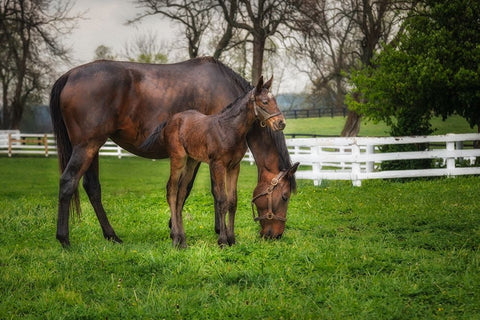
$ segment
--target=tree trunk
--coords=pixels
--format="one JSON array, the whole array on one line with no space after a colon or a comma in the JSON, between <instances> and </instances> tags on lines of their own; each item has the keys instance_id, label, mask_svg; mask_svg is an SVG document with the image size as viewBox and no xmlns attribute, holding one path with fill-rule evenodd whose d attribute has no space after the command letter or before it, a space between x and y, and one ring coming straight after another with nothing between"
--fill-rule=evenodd
<instances>
[{"instance_id":1,"label":"tree trunk","mask_svg":"<svg viewBox=\"0 0 480 320\"><path fill-rule=\"evenodd\" d=\"M252 78L251 80L253 85L255 85L262 74L263 64L264 51L265 43L265 38L262 37L257 35L254 35L253 44L253 50L252 73Z\"/></svg>"},{"instance_id":2,"label":"tree trunk","mask_svg":"<svg viewBox=\"0 0 480 320\"><path fill-rule=\"evenodd\" d=\"M342 138L343 137L353 137L357 136L360 130L361 120L361 115L360 115L354 111L350 110L348 110L347 117L344 127L341 133ZM358 94L354 94L353 98L358 101L359 97Z\"/></svg>"},{"instance_id":3,"label":"tree trunk","mask_svg":"<svg viewBox=\"0 0 480 320\"><path fill-rule=\"evenodd\" d=\"M354 137L358 135L360 128L361 120L361 116L355 112L350 110L349 110L347 115L347 119L345 123L344 127L341 133L342 138L343 137Z\"/></svg>"},{"instance_id":4,"label":"tree trunk","mask_svg":"<svg viewBox=\"0 0 480 320\"><path fill-rule=\"evenodd\" d=\"M24 104L15 100L12 104L12 108L13 110L11 120L9 127L9 129L14 130L18 130L20 127L20 123L22 119L23 114Z\"/></svg>"}]
</instances>

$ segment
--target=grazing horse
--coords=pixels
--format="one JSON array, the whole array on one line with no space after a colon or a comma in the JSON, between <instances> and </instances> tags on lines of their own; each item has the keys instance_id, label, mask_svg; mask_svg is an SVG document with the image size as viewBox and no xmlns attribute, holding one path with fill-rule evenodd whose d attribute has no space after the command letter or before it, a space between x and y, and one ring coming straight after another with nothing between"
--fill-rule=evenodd
<instances>
[{"instance_id":1,"label":"grazing horse","mask_svg":"<svg viewBox=\"0 0 480 320\"><path fill-rule=\"evenodd\" d=\"M234 221L237 205L237 183L240 167L240 163L247 149L246 136L257 119L265 126L267 125L275 131L282 130L285 126L284 118L277 105L274 97L269 91L273 78L264 84L261 76L256 87L223 109L219 114L205 115L195 110L190 110L175 114L165 123L161 124L151 138L147 139L144 147L148 149L148 145L154 143L158 136L166 146L167 152L170 158L170 176L167 186L167 199L171 212L171 236L174 246L185 247L186 244L182 218L182 210L187 194L187 190L195 169L201 161L209 164L215 208L215 213L220 219L218 245L235 244ZM226 226L226 211L229 211L228 228Z\"/></svg>"},{"instance_id":2,"label":"grazing horse","mask_svg":"<svg viewBox=\"0 0 480 320\"><path fill-rule=\"evenodd\" d=\"M156 159L169 157L165 145L158 142L147 151L141 148L142 143L152 134L159 124L165 121L173 114L187 110L194 109L206 114L216 113L241 95L252 89L250 84L229 68L212 58L198 58L179 63L160 65L110 61L97 61L71 69L56 81L51 91L50 110L55 134L61 174L59 186L58 216L56 237L64 247L69 245L69 211L73 200L73 210L79 211L78 188L79 181L83 176L83 185L99 221L105 238L118 242L122 242L110 224L101 200L101 188L99 180L99 149L109 138L126 150L139 156ZM253 195L260 193L270 186L272 180L282 172L291 172L292 166L283 134L262 128L257 122L247 136L247 141L258 168L258 182ZM273 210L277 216L285 217L288 205L287 199L296 187L294 175L285 175L280 182L287 191L285 195L276 194ZM285 225L284 221L265 220L261 222L261 235L273 238L282 235ZM255 201L259 217L265 215L269 208L264 198ZM215 232L220 230L219 217L215 216ZM197 165L188 188L190 190L197 171Z\"/></svg>"}]
</instances>

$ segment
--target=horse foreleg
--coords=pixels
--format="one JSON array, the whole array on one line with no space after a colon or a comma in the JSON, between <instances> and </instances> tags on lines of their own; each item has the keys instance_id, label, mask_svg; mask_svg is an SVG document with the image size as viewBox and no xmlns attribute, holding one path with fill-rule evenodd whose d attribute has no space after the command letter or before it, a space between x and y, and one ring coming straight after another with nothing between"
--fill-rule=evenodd
<instances>
[{"instance_id":1,"label":"horse foreleg","mask_svg":"<svg viewBox=\"0 0 480 320\"><path fill-rule=\"evenodd\" d=\"M210 164L210 171L212 187L212 193L214 197L215 216L219 218L219 234L218 243L221 247L228 243L227 236L225 217L227 209L227 203L226 180L226 170L224 166L220 163L214 164Z\"/></svg>"},{"instance_id":2,"label":"horse foreleg","mask_svg":"<svg viewBox=\"0 0 480 320\"><path fill-rule=\"evenodd\" d=\"M234 229L235 217L237 206L237 184L240 168L238 164L236 167L228 171L227 176L228 205L228 211L229 213L227 231L227 238L229 245L235 244L235 234Z\"/></svg>"},{"instance_id":3,"label":"horse foreleg","mask_svg":"<svg viewBox=\"0 0 480 320\"><path fill-rule=\"evenodd\" d=\"M177 159L171 158L171 164L170 177L167 184L167 201L169 205L171 213L171 217L170 221L171 227L170 235L172 239L174 247L186 247L186 239L183 224L182 214L181 210L177 210L179 183L180 177L184 169L185 165L185 161L182 159Z\"/></svg>"},{"instance_id":4,"label":"horse foreleg","mask_svg":"<svg viewBox=\"0 0 480 320\"><path fill-rule=\"evenodd\" d=\"M116 235L114 230L110 224L103 206L101 198L101 186L99 181L98 170L98 152L92 162L90 166L86 172L83 179L83 186L87 194L96 214L102 229L105 239L113 241L118 243L122 243L122 240Z\"/></svg>"},{"instance_id":5,"label":"horse foreleg","mask_svg":"<svg viewBox=\"0 0 480 320\"><path fill-rule=\"evenodd\" d=\"M89 154L85 148L75 147L68 163L60 178L59 187L59 200L58 211L57 230L56 237L64 247L68 247L70 245L69 236L69 212L71 199L78 186L79 181L89 166L93 158Z\"/></svg>"}]
</instances>

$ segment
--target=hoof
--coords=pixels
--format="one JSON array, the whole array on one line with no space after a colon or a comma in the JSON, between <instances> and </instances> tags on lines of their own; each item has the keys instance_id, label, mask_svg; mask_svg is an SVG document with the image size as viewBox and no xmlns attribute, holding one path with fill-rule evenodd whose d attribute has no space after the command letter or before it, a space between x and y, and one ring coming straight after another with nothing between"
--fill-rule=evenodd
<instances>
[{"instance_id":1,"label":"hoof","mask_svg":"<svg viewBox=\"0 0 480 320\"><path fill-rule=\"evenodd\" d=\"M120 244L124 243L123 242L118 236L114 235L110 236L105 236L105 239L112 242Z\"/></svg>"},{"instance_id":2,"label":"hoof","mask_svg":"<svg viewBox=\"0 0 480 320\"><path fill-rule=\"evenodd\" d=\"M233 238L229 238L225 239L223 238L219 238L217 242L220 247L221 248L222 248L228 245L229 246L231 246L235 244L235 239Z\"/></svg>"},{"instance_id":3,"label":"hoof","mask_svg":"<svg viewBox=\"0 0 480 320\"><path fill-rule=\"evenodd\" d=\"M234 237L230 238L228 238L228 244L231 246L236 244L236 241Z\"/></svg>"},{"instance_id":4,"label":"hoof","mask_svg":"<svg viewBox=\"0 0 480 320\"><path fill-rule=\"evenodd\" d=\"M173 247L178 248L185 248L187 247L185 235L175 235L171 234L172 242Z\"/></svg>"},{"instance_id":5,"label":"hoof","mask_svg":"<svg viewBox=\"0 0 480 320\"><path fill-rule=\"evenodd\" d=\"M70 248L70 243L68 235L66 236L59 235L57 234L56 238L61 244L63 248Z\"/></svg>"}]
</instances>

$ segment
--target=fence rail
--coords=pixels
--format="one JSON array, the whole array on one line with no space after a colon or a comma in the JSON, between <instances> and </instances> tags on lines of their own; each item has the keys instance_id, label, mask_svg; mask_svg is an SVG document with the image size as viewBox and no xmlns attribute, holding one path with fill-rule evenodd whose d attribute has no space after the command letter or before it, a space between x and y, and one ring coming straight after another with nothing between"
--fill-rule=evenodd
<instances>
[{"instance_id":1,"label":"fence rail","mask_svg":"<svg viewBox=\"0 0 480 320\"><path fill-rule=\"evenodd\" d=\"M465 149L466 142L480 141L480 134L446 134L448 135L407 137L384 137L368 138L364 137L350 138L309 138L287 139L287 144L289 148L292 160L300 162L303 166L296 174L297 178L313 180L315 185L320 184L323 179L330 180L351 180L354 186L360 186L362 180L372 179L450 176L480 174L480 167L458 167L455 160L468 159L472 165L480 154L480 149ZM414 159L440 159L446 167L438 168L407 170L397 170L379 171L379 164L384 161L401 160L411 160ZM379 152L379 147L386 145L425 144L435 144L435 149L429 149L413 152L391 152L383 153Z\"/></svg>"},{"instance_id":2,"label":"fence rail","mask_svg":"<svg viewBox=\"0 0 480 320\"><path fill-rule=\"evenodd\" d=\"M468 175L480 174L480 167L461 167L456 164L457 160L467 160L473 164L480 155L480 149L474 149L471 142L480 141L480 134L446 134L448 135L405 137L368 137L344 138L334 137L285 139L293 162L302 163L296 174L298 179L304 179L313 180L315 185L319 185L322 180L351 180L354 186L360 186L362 180L373 179ZM41 154L47 157L56 154L56 147L55 140L52 134L26 134L15 131L0 131L0 153L6 154L10 157L15 154ZM401 160L412 160L414 159L438 159L444 163L443 167L437 168L410 170L397 170L379 171L379 164L384 161ZM427 144L434 147L420 151L396 152L383 153L379 151L381 145ZM120 158L133 155L120 147L113 142L109 140L100 150L100 156L116 156ZM247 151L244 160L253 164L254 159L251 153Z\"/></svg>"},{"instance_id":3,"label":"fence rail","mask_svg":"<svg viewBox=\"0 0 480 320\"><path fill-rule=\"evenodd\" d=\"M0 132L0 154L6 154L10 157L15 154L43 155L46 157L57 154L56 142L53 134L30 134L22 133L17 130L4 130ZM103 156L116 156L120 158L128 156L134 156L134 155L125 150L109 139L100 150L99 154Z\"/></svg>"},{"instance_id":4,"label":"fence rail","mask_svg":"<svg viewBox=\"0 0 480 320\"><path fill-rule=\"evenodd\" d=\"M290 119L305 118L326 117L324 116L330 117L341 116L346 117L347 109L340 110L331 108L317 108L315 109L297 109L283 110L282 112L285 118Z\"/></svg>"}]
</instances>

